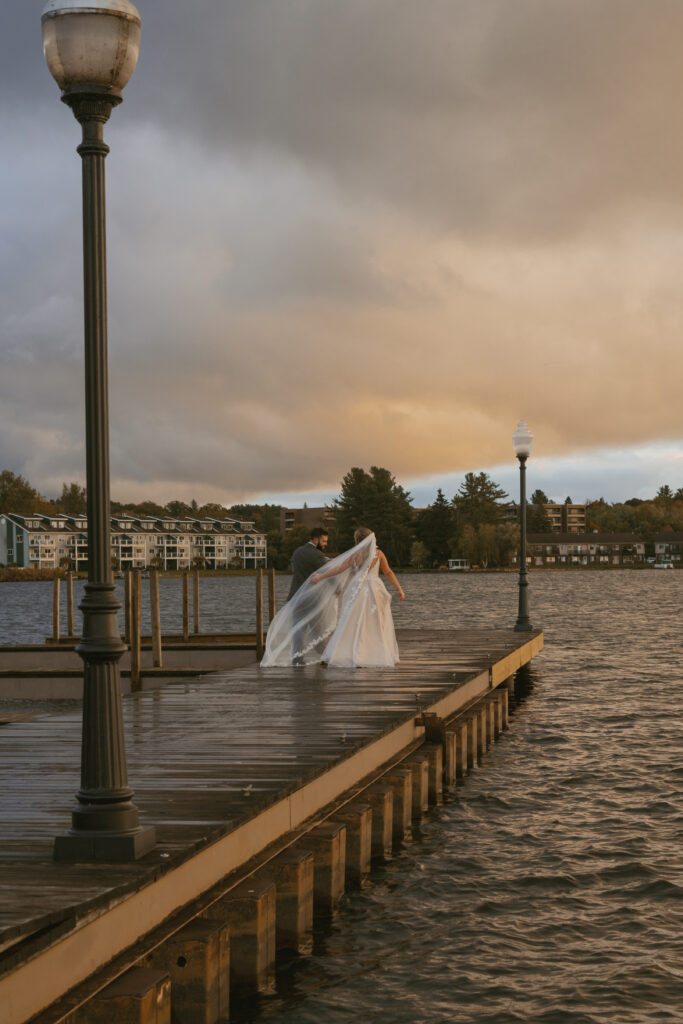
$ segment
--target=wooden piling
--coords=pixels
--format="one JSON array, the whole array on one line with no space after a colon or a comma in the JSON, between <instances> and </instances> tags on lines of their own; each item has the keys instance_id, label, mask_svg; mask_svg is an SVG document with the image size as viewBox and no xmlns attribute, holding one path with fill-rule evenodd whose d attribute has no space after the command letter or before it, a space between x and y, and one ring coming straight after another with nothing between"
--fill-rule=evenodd
<instances>
[{"instance_id":1,"label":"wooden piling","mask_svg":"<svg viewBox=\"0 0 683 1024\"><path fill-rule=\"evenodd\" d=\"M195 635L199 635L200 631L200 608L199 585L199 570L195 569L193 573L193 631Z\"/></svg>"},{"instance_id":2,"label":"wooden piling","mask_svg":"<svg viewBox=\"0 0 683 1024\"><path fill-rule=\"evenodd\" d=\"M126 570L124 576L124 642L130 646L131 640L132 603L132 574L131 570Z\"/></svg>"},{"instance_id":3,"label":"wooden piling","mask_svg":"<svg viewBox=\"0 0 683 1024\"><path fill-rule=\"evenodd\" d=\"M187 572L183 572L182 577L182 626L183 640L187 642L189 639L189 577Z\"/></svg>"},{"instance_id":4,"label":"wooden piling","mask_svg":"<svg viewBox=\"0 0 683 1024\"><path fill-rule=\"evenodd\" d=\"M276 583L275 568L268 569L268 603L269 621L271 623L276 613L276 604L275 581Z\"/></svg>"},{"instance_id":5,"label":"wooden piling","mask_svg":"<svg viewBox=\"0 0 683 1024\"><path fill-rule=\"evenodd\" d=\"M132 595L130 653L131 692L142 690L141 665L141 573L135 569L132 573L131 585Z\"/></svg>"},{"instance_id":6,"label":"wooden piling","mask_svg":"<svg viewBox=\"0 0 683 1024\"><path fill-rule=\"evenodd\" d=\"M162 667L162 640L160 610L159 589L159 573L157 569L151 569L149 581L152 646L153 667Z\"/></svg>"},{"instance_id":7,"label":"wooden piling","mask_svg":"<svg viewBox=\"0 0 683 1024\"><path fill-rule=\"evenodd\" d=\"M52 638L54 642L58 642L60 638L60 584L61 582L59 577L53 578L53 619Z\"/></svg>"},{"instance_id":8,"label":"wooden piling","mask_svg":"<svg viewBox=\"0 0 683 1024\"><path fill-rule=\"evenodd\" d=\"M67 621L67 634L70 638L74 636L74 608L73 585L73 573L68 571L66 578L66 599Z\"/></svg>"},{"instance_id":9,"label":"wooden piling","mask_svg":"<svg viewBox=\"0 0 683 1024\"><path fill-rule=\"evenodd\" d=\"M256 654L258 662L262 659L264 652L263 617L263 569L259 567L256 571Z\"/></svg>"}]
</instances>

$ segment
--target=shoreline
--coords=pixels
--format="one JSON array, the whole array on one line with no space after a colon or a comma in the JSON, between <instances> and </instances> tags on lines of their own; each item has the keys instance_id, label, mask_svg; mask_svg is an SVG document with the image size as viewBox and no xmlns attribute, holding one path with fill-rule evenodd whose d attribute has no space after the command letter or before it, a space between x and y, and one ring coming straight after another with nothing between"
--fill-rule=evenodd
<instances>
[{"instance_id":1,"label":"shoreline","mask_svg":"<svg viewBox=\"0 0 683 1024\"><path fill-rule=\"evenodd\" d=\"M527 566L527 573L542 573L596 571L600 572L627 571L645 571L655 569L655 564L602 565L598 564ZM67 580L68 571L62 569L54 570L46 569L38 570L13 568L0 570L0 583L29 582L51 582L55 579ZM409 567L395 569L397 575L430 575L459 577L465 575L480 575L519 574L519 568L513 567L472 568L465 570L431 569L417 569ZM254 578L258 570L252 569L216 570L201 569L186 571L190 573L198 572L200 578ZM188 573L180 570L157 570L161 578L180 578ZM72 573L73 580L87 580L87 573ZM291 570L274 570L276 576L292 576ZM672 563L674 569L683 569L683 563L678 564Z\"/></svg>"}]
</instances>

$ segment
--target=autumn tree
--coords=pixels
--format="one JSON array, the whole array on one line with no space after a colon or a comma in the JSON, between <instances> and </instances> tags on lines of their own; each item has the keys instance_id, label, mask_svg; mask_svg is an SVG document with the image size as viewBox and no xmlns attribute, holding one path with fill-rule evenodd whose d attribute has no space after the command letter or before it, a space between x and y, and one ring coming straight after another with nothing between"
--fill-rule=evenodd
<instances>
[{"instance_id":1,"label":"autumn tree","mask_svg":"<svg viewBox=\"0 0 683 1024\"><path fill-rule=\"evenodd\" d=\"M413 568L422 569L428 564L430 557L429 551L426 545L421 541L418 540L413 542L411 546L410 563Z\"/></svg>"},{"instance_id":2,"label":"autumn tree","mask_svg":"<svg viewBox=\"0 0 683 1024\"><path fill-rule=\"evenodd\" d=\"M24 477L4 469L0 474L0 512L13 513L23 516L42 511L47 511L48 505L47 500L37 492Z\"/></svg>"}]
</instances>

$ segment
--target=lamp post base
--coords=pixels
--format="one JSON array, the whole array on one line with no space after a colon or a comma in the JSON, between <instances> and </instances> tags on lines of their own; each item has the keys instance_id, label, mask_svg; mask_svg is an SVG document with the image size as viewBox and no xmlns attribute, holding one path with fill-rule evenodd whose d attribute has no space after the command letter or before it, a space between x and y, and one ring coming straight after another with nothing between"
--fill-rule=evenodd
<instances>
[{"instance_id":1,"label":"lamp post base","mask_svg":"<svg viewBox=\"0 0 683 1024\"><path fill-rule=\"evenodd\" d=\"M128 862L140 859L152 850L156 844L155 827L141 827L126 836L119 833L69 831L55 837L54 850L54 859L58 861L81 862L101 861L106 862Z\"/></svg>"},{"instance_id":2,"label":"lamp post base","mask_svg":"<svg viewBox=\"0 0 683 1024\"><path fill-rule=\"evenodd\" d=\"M518 621L515 625L513 629L517 632L528 631L533 631L533 626L529 621L523 622Z\"/></svg>"}]
</instances>

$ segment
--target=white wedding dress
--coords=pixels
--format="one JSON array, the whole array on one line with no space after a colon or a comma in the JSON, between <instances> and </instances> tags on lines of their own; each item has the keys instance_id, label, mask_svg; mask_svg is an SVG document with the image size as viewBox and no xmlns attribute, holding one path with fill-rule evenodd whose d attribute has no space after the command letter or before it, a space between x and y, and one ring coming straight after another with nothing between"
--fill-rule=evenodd
<instances>
[{"instance_id":1,"label":"white wedding dress","mask_svg":"<svg viewBox=\"0 0 683 1024\"><path fill-rule=\"evenodd\" d=\"M399 655L391 610L391 598L379 574L379 559L375 537L371 534L352 549L333 559L322 570L341 569L341 571L314 584L307 580L291 599L276 615L269 627L262 667L286 666L325 663L331 668L390 667L398 663Z\"/></svg>"}]
</instances>

